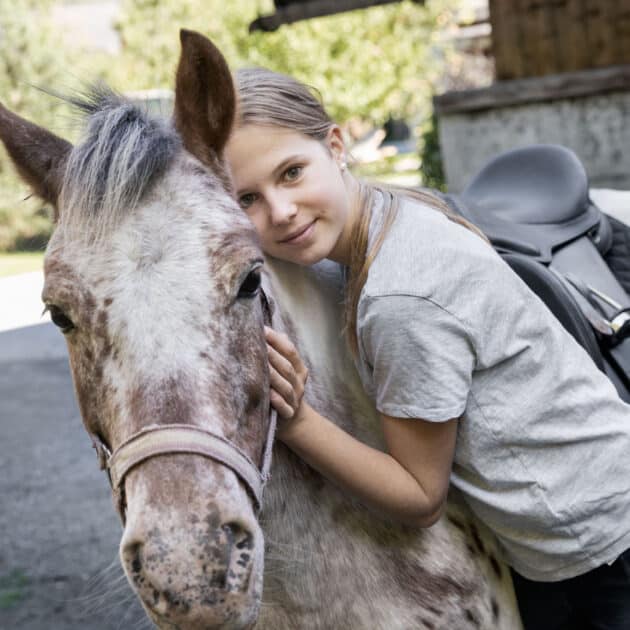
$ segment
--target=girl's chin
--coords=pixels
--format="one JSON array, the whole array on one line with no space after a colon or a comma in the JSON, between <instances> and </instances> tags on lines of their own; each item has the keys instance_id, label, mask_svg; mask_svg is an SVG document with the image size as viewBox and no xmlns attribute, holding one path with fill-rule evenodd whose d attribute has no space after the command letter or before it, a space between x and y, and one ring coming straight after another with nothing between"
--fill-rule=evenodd
<instances>
[{"instance_id":1,"label":"girl's chin","mask_svg":"<svg viewBox=\"0 0 630 630\"><path fill-rule=\"evenodd\" d=\"M321 261L327 257L323 255L318 256L309 254L310 255L302 256L296 256L289 259L287 258L288 261L304 266L310 266L315 264Z\"/></svg>"}]
</instances>

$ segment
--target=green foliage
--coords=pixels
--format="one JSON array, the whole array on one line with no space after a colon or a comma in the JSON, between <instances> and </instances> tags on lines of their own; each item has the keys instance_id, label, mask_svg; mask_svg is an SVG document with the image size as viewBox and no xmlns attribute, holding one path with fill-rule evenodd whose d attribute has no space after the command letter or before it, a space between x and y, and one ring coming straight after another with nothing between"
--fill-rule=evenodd
<instances>
[{"instance_id":1,"label":"green foliage","mask_svg":"<svg viewBox=\"0 0 630 630\"><path fill-rule=\"evenodd\" d=\"M157 88L171 89L179 50L179 28L198 30L213 39L233 68L258 65L289 74L319 90L329 112L340 124L356 118L380 125L388 116L422 121L430 115L430 95L445 63L444 47L438 42L439 34L450 23L457 0L429 0L425 6L408 1L285 25L274 33L248 32L248 24L261 14L274 12L272 0L123 0L118 26L123 52L114 58L72 49L72 36L62 39L49 20L49 9L57 0L0 0L0 98L9 108L67 138L69 130L68 113L61 102L33 88L32 84L62 91L81 86L79 82L103 78L120 92ZM25 200L29 190L19 181L5 154L0 149L0 250L42 248L51 230L47 209L35 198Z\"/></svg>"},{"instance_id":2,"label":"green foliage","mask_svg":"<svg viewBox=\"0 0 630 630\"><path fill-rule=\"evenodd\" d=\"M182 0L167 2L160 0L126 0L119 28L125 47L125 64L117 64L121 81L129 90L154 87L171 88L174 67L179 51L178 29L182 27L198 30L211 38L223 52L233 68L258 65L289 74L319 90L331 115L340 123L357 116L380 124L390 115L401 117L428 115L428 105L433 84L442 68L437 40L438 28L450 23L454 0L433 0L424 6L408 1L299 22L283 26L273 33L256 32L248 34L248 24L260 14L274 11L270 0L258 3L247 0Z\"/></svg>"},{"instance_id":3,"label":"green foliage","mask_svg":"<svg viewBox=\"0 0 630 630\"><path fill-rule=\"evenodd\" d=\"M438 131L438 123L436 115L434 113L426 122L422 135L421 158L421 165L420 169L424 186L444 191L446 190L446 183L439 142Z\"/></svg>"},{"instance_id":4,"label":"green foliage","mask_svg":"<svg viewBox=\"0 0 630 630\"><path fill-rule=\"evenodd\" d=\"M20 602L25 596L27 588L29 584L29 580L24 572L19 569L14 569L6 575L0 575L0 610L9 608Z\"/></svg>"},{"instance_id":5,"label":"green foliage","mask_svg":"<svg viewBox=\"0 0 630 630\"><path fill-rule=\"evenodd\" d=\"M22 0L17 3L12 0L0 0L0 97L6 106L39 124L55 130L63 107L58 100L44 94L33 86L58 86L62 79L65 62L63 51L52 28L47 27L46 17L50 6L50 0ZM0 251L11 249L38 249L43 247L51 229L48 211L39 200L33 198L27 199L30 191L17 178L4 150L0 146Z\"/></svg>"},{"instance_id":6,"label":"green foliage","mask_svg":"<svg viewBox=\"0 0 630 630\"><path fill-rule=\"evenodd\" d=\"M21 251L22 252L0 253L0 278L7 276L43 270L43 252Z\"/></svg>"}]
</instances>

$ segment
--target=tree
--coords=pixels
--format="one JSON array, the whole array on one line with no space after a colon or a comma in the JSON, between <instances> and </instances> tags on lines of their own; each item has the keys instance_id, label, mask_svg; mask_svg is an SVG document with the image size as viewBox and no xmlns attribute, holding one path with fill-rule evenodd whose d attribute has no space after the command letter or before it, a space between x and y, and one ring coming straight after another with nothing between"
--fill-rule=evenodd
<instances>
[{"instance_id":1,"label":"tree","mask_svg":"<svg viewBox=\"0 0 630 630\"><path fill-rule=\"evenodd\" d=\"M200 31L210 37L223 52L232 68L258 65L289 74L319 90L330 114L341 124L355 117L379 125L390 116L421 121L429 117L432 87L444 68L444 46L438 41L444 28L450 23L457 0L427 0L426 7L407 1L285 25L273 33L248 32L248 24L261 13L273 12L272 0L123 0L118 26L123 52L113 59L100 54L79 54L68 48L49 20L49 10L55 0L0 0L0 97L8 107L67 138L68 132L68 111L62 102L33 89L32 84L62 90L79 87L78 82L104 78L119 92L172 87L175 67L179 52L179 29L183 27ZM22 201L29 192L18 180L5 154L0 153L0 249L42 247L51 229L46 210L37 199Z\"/></svg>"},{"instance_id":2,"label":"tree","mask_svg":"<svg viewBox=\"0 0 630 630\"><path fill-rule=\"evenodd\" d=\"M6 106L39 124L55 130L64 107L60 101L44 94L33 86L57 85L64 76L65 61L62 47L48 19L50 0L0 0L0 96ZM18 180L6 154L0 144L0 250L25 248L30 249L43 247L51 228L47 210L38 199L28 197L28 188Z\"/></svg>"},{"instance_id":3,"label":"tree","mask_svg":"<svg viewBox=\"0 0 630 630\"><path fill-rule=\"evenodd\" d=\"M299 22L284 26L272 33L248 33L248 25L261 12L272 12L272 3L268 0L257 5L249 0L125 0L119 28L124 45L125 63L119 66L119 78L130 90L156 87L171 88L174 65L179 52L178 29L182 27L198 30L211 38L223 52L232 67L258 65L289 74L319 90L331 115L341 123L354 116L381 123L390 115L397 117L428 115L432 86L443 68L439 32L452 18L452 9L458 3L453 0L428 0L426 7L408 1Z\"/></svg>"}]
</instances>

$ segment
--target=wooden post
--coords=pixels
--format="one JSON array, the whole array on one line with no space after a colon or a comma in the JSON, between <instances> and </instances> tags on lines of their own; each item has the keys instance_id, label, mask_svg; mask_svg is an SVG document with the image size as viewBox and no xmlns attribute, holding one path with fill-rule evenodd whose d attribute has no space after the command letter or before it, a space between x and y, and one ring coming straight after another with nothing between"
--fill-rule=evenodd
<instances>
[{"instance_id":1,"label":"wooden post","mask_svg":"<svg viewBox=\"0 0 630 630\"><path fill-rule=\"evenodd\" d=\"M496 66L496 79L502 80L540 76L630 63L630 0L489 0L490 16L493 32L493 44Z\"/></svg>"},{"instance_id":2,"label":"wooden post","mask_svg":"<svg viewBox=\"0 0 630 630\"><path fill-rule=\"evenodd\" d=\"M560 21L558 32L558 37L562 39L565 43L561 48L560 67L560 71L567 72L589 67L590 61L589 48L588 44L589 38L584 0L568 0L567 5L566 19Z\"/></svg>"},{"instance_id":3,"label":"wooden post","mask_svg":"<svg viewBox=\"0 0 630 630\"><path fill-rule=\"evenodd\" d=\"M630 59L630 0L619 0L618 16L616 22L617 29L615 35L621 43L619 54L626 59Z\"/></svg>"},{"instance_id":4,"label":"wooden post","mask_svg":"<svg viewBox=\"0 0 630 630\"><path fill-rule=\"evenodd\" d=\"M525 72L520 40L520 31L517 18L518 14L513 8L513 3L509 0L489 0L490 19L492 28L492 43L496 66L496 73L497 79L509 79L523 77Z\"/></svg>"}]
</instances>

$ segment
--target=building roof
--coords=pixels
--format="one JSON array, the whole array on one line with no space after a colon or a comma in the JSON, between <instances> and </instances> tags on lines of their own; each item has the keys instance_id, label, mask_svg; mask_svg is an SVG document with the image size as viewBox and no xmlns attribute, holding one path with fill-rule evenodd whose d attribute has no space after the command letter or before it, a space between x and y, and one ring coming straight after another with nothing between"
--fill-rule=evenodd
<instances>
[{"instance_id":1,"label":"building roof","mask_svg":"<svg viewBox=\"0 0 630 630\"><path fill-rule=\"evenodd\" d=\"M276 12L270 15L260 16L249 25L250 32L258 30L267 31L275 31L279 26L302 20L345 12L359 9L363 9L378 5L390 4L401 0L274 0ZM424 4L424 0L412 0L419 4Z\"/></svg>"}]
</instances>

